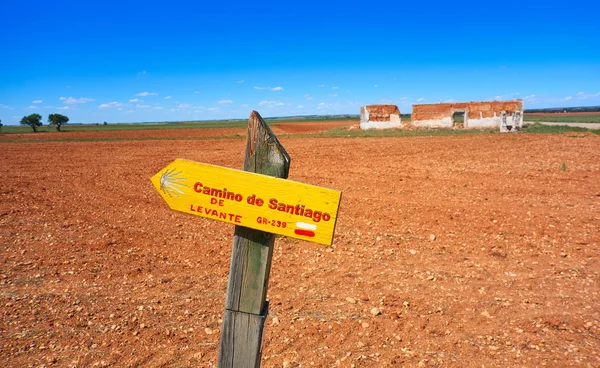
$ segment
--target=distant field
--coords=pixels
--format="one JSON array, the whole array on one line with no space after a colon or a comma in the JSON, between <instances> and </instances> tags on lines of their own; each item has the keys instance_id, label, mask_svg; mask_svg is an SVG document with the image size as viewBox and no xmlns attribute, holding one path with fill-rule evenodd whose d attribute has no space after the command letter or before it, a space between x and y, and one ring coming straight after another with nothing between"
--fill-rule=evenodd
<instances>
[{"instance_id":1,"label":"distant field","mask_svg":"<svg viewBox=\"0 0 600 368\"><path fill-rule=\"evenodd\" d=\"M580 113L524 113L524 121L529 122L554 122L577 123L600 123L600 112L584 112Z\"/></svg>"},{"instance_id":2,"label":"distant field","mask_svg":"<svg viewBox=\"0 0 600 368\"><path fill-rule=\"evenodd\" d=\"M104 124L68 124L63 126L61 130L64 132L99 132L122 131L134 131L143 130L147 131L177 129L204 129L227 128L242 128L247 126L247 119L233 119L231 120L217 120L149 123L119 123L103 125ZM548 122L581 123L596 123L600 124L600 112L569 112L565 113L525 113L524 117L524 121L529 123ZM277 118L264 119L268 124L273 127L283 124L302 124L319 122L324 123L330 123L353 120L358 124L359 115L337 115L335 116L321 116ZM0 133L16 134L33 132L31 128L27 126L9 126L5 125L0 129ZM56 127L45 125L38 128L38 132L56 132ZM408 122L411 118L411 114L402 114L402 120Z\"/></svg>"},{"instance_id":3,"label":"distant field","mask_svg":"<svg viewBox=\"0 0 600 368\"><path fill-rule=\"evenodd\" d=\"M235 128L247 126L247 119L233 119L231 120L217 120L197 121L175 122L141 123L119 123L103 125L104 124L67 124L62 126L61 131L66 132L84 132L126 130L151 130L174 129L190 129L213 128ZM358 120L359 116L349 115L335 115L337 116L274 118L264 119L271 126L276 126L280 123L286 122L297 123L322 122L331 122L353 120ZM22 133L33 132L29 126L10 126L4 125L0 131L2 133ZM56 127L45 125L38 128L38 132L56 132Z\"/></svg>"},{"instance_id":4,"label":"distant field","mask_svg":"<svg viewBox=\"0 0 600 368\"><path fill-rule=\"evenodd\" d=\"M228 120L226 121L183 122L171 123L158 123L128 124L124 123L118 124L99 125L91 124L63 125L60 131L67 132L109 131L120 130L150 130L173 129L186 129L209 128L242 127L247 125L247 120ZM32 129L28 126L3 126L1 132L4 133L21 133L32 132ZM38 132L56 132L56 127L46 125L38 128Z\"/></svg>"}]
</instances>

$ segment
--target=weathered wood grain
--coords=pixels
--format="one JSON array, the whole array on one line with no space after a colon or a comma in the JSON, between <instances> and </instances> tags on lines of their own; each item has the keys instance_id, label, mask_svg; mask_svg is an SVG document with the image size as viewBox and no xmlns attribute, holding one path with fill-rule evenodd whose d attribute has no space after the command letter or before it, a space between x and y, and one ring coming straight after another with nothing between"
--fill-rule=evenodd
<instances>
[{"instance_id":1,"label":"weathered wood grain","mask_svg":"<svg viewBox=\"0 0 600 368\"><path fill-rule=\"evenodd\" d=\"M260 348L264 323L269 308L266 299L275 235L237 225L234 232L234 238L221 338L218 366L222 368L260 367ZM290 157L259 114L253 110L250 116L248 126L248 137L243 170L281 178L287 178L289 171Z\"/></svg>"}]
</instances>

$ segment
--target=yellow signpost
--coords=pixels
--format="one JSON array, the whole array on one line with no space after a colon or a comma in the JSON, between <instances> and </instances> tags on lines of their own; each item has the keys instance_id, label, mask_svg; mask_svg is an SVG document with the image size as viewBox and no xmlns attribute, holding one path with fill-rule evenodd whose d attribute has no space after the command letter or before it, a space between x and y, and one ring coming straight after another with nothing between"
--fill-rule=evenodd
<instances>
[{"instance_id":1,"label":"yellow signpost","mask_svg":"<svg viewBox=\"0 0 600 368\"><path fill-rule=\"evenodd\" d=\"M327 245L332 245L334 232L341 195L340 191L319 187L259 174L181 159L177 159L151 178L152 182L171 209L191 214L259 230Z\"/></svg>"}]
</instances>

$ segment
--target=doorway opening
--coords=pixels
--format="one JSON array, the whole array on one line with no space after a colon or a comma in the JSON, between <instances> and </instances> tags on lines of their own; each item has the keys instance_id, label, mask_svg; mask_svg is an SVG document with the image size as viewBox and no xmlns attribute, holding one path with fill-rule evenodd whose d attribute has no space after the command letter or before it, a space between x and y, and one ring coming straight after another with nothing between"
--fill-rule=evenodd
<instances>
[{"instance_id":1,"label":"doorway opening","mask_svg":"<svg viewBox=\"0 0 600 368\"><path fill-rule=\"evenodd\" d=\"M466 125L468 116L466 111L464 110L457 110L453 112L452 117L452 127L455 129L464 129Z\"/></svg>"}]
</instances>

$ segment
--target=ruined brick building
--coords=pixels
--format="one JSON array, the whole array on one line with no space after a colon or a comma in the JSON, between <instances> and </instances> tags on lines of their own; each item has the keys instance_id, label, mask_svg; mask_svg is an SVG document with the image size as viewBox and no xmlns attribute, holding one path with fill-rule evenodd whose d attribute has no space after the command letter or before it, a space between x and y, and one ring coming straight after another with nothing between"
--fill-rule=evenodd
<instances>
[{"instance_id":1,"label":"ruined brick building","mask_svg":"<svg viewBox=\"0 0 600 368\"><path fill-rule=\"evenodd\" d=\"M360 128L364 130L371 129L385 129L403 126L400 115L400 110L396 105L384 104L375 105L361 106L360 111Z\"/></svg>"},{"instance_id":2,"label":"ruined brick building","mask_svg":"<svg viewBox=\"0 0 600 368\"><path fill-rule=\"evenodd\" d=\"M492 128L497 127L502 131L515 131L521 128L523 121L523 100L506 101L469 102L451 103L425 104L417 104L413 105L412 118L412 125L418 127L460 128L464 129L483 128Z\"/></svg>"}]
</instances>

